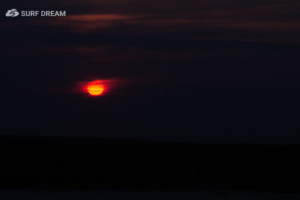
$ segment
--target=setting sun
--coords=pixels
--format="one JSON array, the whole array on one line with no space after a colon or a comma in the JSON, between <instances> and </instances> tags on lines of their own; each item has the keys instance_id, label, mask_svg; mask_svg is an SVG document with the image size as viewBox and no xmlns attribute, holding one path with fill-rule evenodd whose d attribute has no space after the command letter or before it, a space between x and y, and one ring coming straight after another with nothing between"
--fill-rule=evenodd
<instances>
[{"instance_id":1,"label":"setting sun","mask_svg":"<svg viewBox=\"0 0 300 200\"><path fill-rule=\"evenodd\" d=\"M104 90L104 86L101 81L92 81L94 82L90 82L87 86L87 89L88 93L94 96L97 96L102 94Z\"/></svg>"}]
</instances>

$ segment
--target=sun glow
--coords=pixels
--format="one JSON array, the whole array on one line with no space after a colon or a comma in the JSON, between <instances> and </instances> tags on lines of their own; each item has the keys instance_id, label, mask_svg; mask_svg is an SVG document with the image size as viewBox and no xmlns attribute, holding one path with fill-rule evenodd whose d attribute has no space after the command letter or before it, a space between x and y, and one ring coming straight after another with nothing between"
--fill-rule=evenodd
<instances>
[{"instance_id":1,"label":"sun glow","mask_svg":"<svg viewBox=\"0 0 300 200\"><path fill-rule=\"evenodd\" d=\"M74 87L70 88L70 92L73 93L79 93L90 96L91 97L103 96L117 94L117 89L123 88L130 81L126 80L122 80L118 78L112 78L108 79L94 79L91 81L84 81L76 82L76 86L75 84Z\"/></svg>"},{"instance_id":2,"label":"sun glow","mask_svg":"<svg viewBox=\"0 0 300 200\"><path fill-rule=\"evenodd\" d=\"M104 90L104 86L102 82L100 81L92 81L94 82L90 82L87 86L87 90L90 95L97 96L102 94Z\"/></svg>"}]
</instances>

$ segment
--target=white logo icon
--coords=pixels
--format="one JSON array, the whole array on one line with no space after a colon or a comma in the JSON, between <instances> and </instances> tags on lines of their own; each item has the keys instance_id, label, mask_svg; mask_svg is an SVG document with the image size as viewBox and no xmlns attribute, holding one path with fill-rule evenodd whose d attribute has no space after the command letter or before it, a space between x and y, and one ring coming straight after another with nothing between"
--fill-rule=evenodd
<instances>
[{"instance_id":1,"label":"white logo icon","mask_svg":"<svg viewBox=\"0 0 300 200\"><path fill-rule=\"evenodd\" d=\"M16 9L10 9L12 10L8 10L6 13L6 17L16 17L20 14L19 13Z\"/></svg>"}]
</instances>

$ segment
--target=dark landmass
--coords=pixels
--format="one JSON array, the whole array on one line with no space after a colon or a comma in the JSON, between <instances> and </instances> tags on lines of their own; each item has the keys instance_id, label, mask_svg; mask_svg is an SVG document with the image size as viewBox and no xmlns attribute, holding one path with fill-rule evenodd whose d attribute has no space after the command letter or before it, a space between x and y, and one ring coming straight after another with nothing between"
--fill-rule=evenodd
<instances>
[{"instance_id":1,"label":"dark landmass","mask_svg":"<svg viewBox=\"0 0 300 200\"><path fill-rule=\"evenodd\" d=\"M172 143L167 143L126 139L81 138L61 137L46 137L0 136L1 157L0 188L33 188L66 189L172 189L180 188L207 189L251 189L263 191L271 191L281 193L295 193L300 191L300 164L299 159L300 145L286 145L218 144Z\"/></svg>"}]
</instances>

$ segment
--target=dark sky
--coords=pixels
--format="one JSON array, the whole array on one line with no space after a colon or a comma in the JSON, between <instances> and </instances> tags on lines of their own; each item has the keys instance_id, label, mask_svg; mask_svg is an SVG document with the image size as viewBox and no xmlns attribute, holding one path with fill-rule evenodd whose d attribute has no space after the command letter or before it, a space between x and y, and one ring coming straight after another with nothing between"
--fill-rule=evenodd
<instances>
[{"instance_id":1,"label":"dark sky","mask_svg":"<svg viewBox=\"0 0 300 200\"><path fill-rule=\"evenodd\" d=\"M300 143L299 131L300 97L299 89L300 15L300 4L298 0L199 0L121 0L29 1L13 0L1 5L0 57L1 61L0 75L1 107L1 134L23 135L80 136L92 136L118 138L136 138L163 141L175 141L233 143ZM68 17L21 17L9 18L5 17L6 11L13 8L24 10L66 10ZM79 83L96 80L110 80L110 88L105 95L93 98L77 91Z\"/></svg>"}]
</instances>

